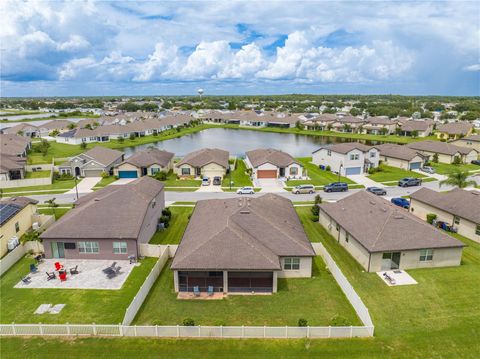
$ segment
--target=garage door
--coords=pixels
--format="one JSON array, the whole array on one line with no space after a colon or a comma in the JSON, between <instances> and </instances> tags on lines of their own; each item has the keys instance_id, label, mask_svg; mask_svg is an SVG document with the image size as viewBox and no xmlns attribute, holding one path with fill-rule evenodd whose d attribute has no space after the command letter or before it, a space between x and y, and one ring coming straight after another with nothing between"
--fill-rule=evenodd
<instances>
[{"instance_id":1,"label":"garage door","mask_svg":"<svg viewBox=\"0 0 480 359\"><path fill-rule=\"evenodd\" d=\"M257 177L258 179L265 178L277 178L277 170L258 170L257 173Z\"/></svg>"},{"instance_id":2,"label":"garage door","mask_svg":"<svg viewBox=\"0 0 480 359\"><path fill-rule=\"evenodd\" d=\"M85 170L84 173L85 177L101 177L101 175L103 171L101 170Z\"/></svg>"},{"instance_id":3,"label":"garage door","mask_svg":"<svg viewBox=\"0 0 480 359\"><path fill-rule=\"evenodd\" d=\"M138 175L137 171L119 171L119 178L137 178L138 176Z\"/></svg>"},{"instance_id":4,"label":"garage door","mask_svg":"<svg viewBox=\"0 0 480 359\"><path fill-rule=\"evenodd\" d=\"M419 169L421 168L421 164L423 163L419 162L414 162L416 163L411 163L410 166L410 170Z\"/></svg>"},{"instance_id":5,"label":"garage door","mask_svg":"<svg viewBox=\"0 0 480 359\"><path fill-rule=\"evenodd\" d=\"M346 168L346 173L347 177L349 175L356 175L361 174L361 167L353 167L349 168Z\"/></svg>"}]
</instances>

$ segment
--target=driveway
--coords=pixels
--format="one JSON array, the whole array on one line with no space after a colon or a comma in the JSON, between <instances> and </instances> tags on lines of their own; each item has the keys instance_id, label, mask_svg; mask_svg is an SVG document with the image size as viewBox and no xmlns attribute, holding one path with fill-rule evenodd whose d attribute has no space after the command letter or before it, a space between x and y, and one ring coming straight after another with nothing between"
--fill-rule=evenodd
<instances>
[{"instance_id":1,"label":"driveway","mask_svg":"<svg viewBox=\"0 0 480 359\"><path fill-rule=\"evenodd\" d=\"M92 188L103 178L99 177L86 177L81 180L81 181L77 182L77 185L78 193L88 193L93 192ZM76 194L77 189L74 186L73 188L65 193L66 194Z\"/></svg>"},{"instance_id":2,"label":"driveway","mask_svg":"<svg viewBox=\"0 0 480 359\"><path fill-rule=\"evenodd\" d=\"M425 176L431 177L436 179L440 181L444 180L448 177L446 176L441 174L435 173L432 174L423 172L419 170L413 170L413 172L415 172Z\"/></svg>"},{"instance_id":3,"label":"driveway","mask_svg":"<svg viewBox=\"0 0 480 359\"><path fill-rule=\"evenodd\" d=\"M260 192L287 192L284 188L284 182L281 181L277 179L256 179L258 180L254 180L254 186L262 188Z\"/></svg>"},{"instance_id":4,"label":"driveway","mask_svg":"<svg viewBox=\"0 0 480 359\"><path fill-rule=\"evenodd\" d=\"M211 183L210 185L206 186L200 186L200 188L194 192L223 192L221 185L214 185Z\"/></svg>"},{"instance_id":5,"label":"driveway","mask_svg":"<svg viewBox=\"0 0 480 359\"><path fill-rule=\"evenodd\" d=\"M372 180L365 175L351 175L347 177L357 183L365 186L366 187L380 187L382 188L386 186L378 182Z\"/></svg>"},{"instance_id":6,"label":"driveway","mask_svg":"<svg viewBox=\"0 0 480 359\"><path fill-rule=\"evenodd\" d=\"M123 185L131 182L137 179L138 178L121 178L123 179L119 179L111 183L110 185Z\"/></svg>"}]
</instances>

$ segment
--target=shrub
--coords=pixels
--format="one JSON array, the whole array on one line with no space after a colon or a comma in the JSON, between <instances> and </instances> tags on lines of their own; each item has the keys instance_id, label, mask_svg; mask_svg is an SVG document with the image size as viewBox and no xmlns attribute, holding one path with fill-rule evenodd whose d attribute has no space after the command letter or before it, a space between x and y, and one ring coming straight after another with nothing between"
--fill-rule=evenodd
<instances>
[{"instance_id":1,"label":"shrub","mask_svg":"<svg viewBox=\"0 0 480 359\"><path fill-rule=\"evenodd\" d=\"M312 222L318 222L319 220L319 216L317 215L313 215L311 218Z\"/></svg>"},{"instance_id":2,"label":"shrub","mask_svg":"<svg viewBox=\"0 0 480 359\"><path fill-rule=\"evenodd\" d=\"M123 143L124 142L124 138L121 136L120 135L117 139L119 143Z\"/></svg>"},{"instance_id":3,"label":"shrub","mask_svg":"<svg viewBox=\"0 0 480 359\"><path fill-rule=\"evenodd\" d=\"M298 321L298 326L300 327L304 327L308 326L308 321L306 319L302 318L301 317Z\"/></svg>"},{"instance_id":4,"label":"shrub","mask_svg":"<svg viewBox=\"0 0 480 359\"><path fill-rule=\"evenodd\" d=\"M80 145L81 150L82 149L86 149L87 147L87 143L86 142L82 142Z\"/></svg>"},{"instance_id":5,"label":"shrub","mask_svg":"<svg viewBox=\"0 0 480 359\"><path fill-rule=\"evenodd\" d=\"M165 217L171 218L172 216L171 210L168 207L162 210L162 216L167 216Z\"/></svg>"},{"instance_id":6,"label":"shrub","mask_svg":"<svg viewBox=\"0 0 480 359\"><path fill-rule=\"evenodd\" d=\"M429 224L433 224L433 222L437 217L437 215L433 213L430 213L426 215L426 219Z\"/></svg>"},{"instance_id":7,"label":"shrub","mask_svg":"<svg viewBox=\"0 0 480 359\"><path fill-rule=\"evenodd\" d=\"M65 173L60 175L59 172L54 172L54 173L53 177L54 181L58 181L71 180L73 179L73 176L69 174Z\"/></svg>"},{"instance_id":8,"label":"shrub","mask_svg":"<svg viewBox=\"0 0 480 359\"><path fill-rule=\"evenodd\" d=\"M315 197L314 202L316 204L321 204L322 202L322 198L318 193Z\"/></svg>"},{"instance_id":9,"label":"shrub","mask_svg":"<svg viewBox=\"0 0 480 359\"><path fill-rule=\"evenodd\" d=\"M350 321L346 318L342 316L338 315L333 316L330 321L330 326L349 326L351 325Z\"/></svg>"},{"instance_id":10,"label":"shrub","mask_svg":"<svg viewBox=\"0 0 480 359\"><path fill-rule=\"evenodd\" d=\"M135 138L135 134L133 133L131 133L129 137L130 140L134 140Z\"/></svg>"},{"instance_id":11,"label":"shrub","mask_svg":"<svg viewBox=\"0 0 480 359\"><path fill-rule=\"evenodd\" d=\"M105 178L109 177L109 173L103 171L101 174L102 179L103 178Z\"/></svg>"},{"instance_id":12,"label":"shrub","mask_svg":"<svg viewBox=\"0 0 480 359\"><path fill-rule=\"evenodd\" d=\"M160 171L155 174L155 179L160 180L158 181L163 181L167 180L167 178L168 174L164 171Z\"/></svg>"},{"instance_id":13,"label":"shrub","mask_svg":"<svg viewBox=\"0 0 480 359\"><path fill-rule=\"evenodd\" d=\"M320 212L318 205L314 204L316 205L314 205L311 207L311 211L314 216L318 216L319 214L319 210Z\"/></svg>"},{"instance_id":14,"label":"shrub","mask_svg":"<svg viewBox=\"0 0 480 359\"><path fill-rule=\"evenodd\" d=\"M191 318L185 318L183 321L183 325L186 326L195 326L195 321Z\"/></svg>"},{"instance_id":15,"label":"shrub","mask_svg":"<svg viewBox=\"0 0 480 359\"><path fill-rule=\"evenodd\" d=\"M29 241L39 241L39 233L35 231L31 230L27 232L21 237L21 242L23 243Z\"/></svg>"},{"instance_id":16,"label":"shrub","mask_svg":"<svg viewBox=\"0 0 480 359\"><path fill-rule=\"evenodd\" d=\"M153 134L152 135L156 137L158 136L158 132L153 132Z\"/></svg>"},{"instance_id":17,"label":"shrub","mask_svg":"<svg viewBox=\"0 0 480 359\"><path fill-rule=\"evenodd\" d=\"M462 164L462 160L460 156L455 156L453 161L452 164L454 165L458 165Z\"/></svg>"},{"instance_id":18,"label":"shrub","mask_svg":"<svg viewBox=\"0 0 480 359\"><path fill-rule=\"evenodd\" d=\"M326 171L331 171L331 166L329 165L328 164L325 168Z\"/></svg>"},{"instance_id":19,"label":"shrub","mask_svg":"<svg viewBox=\"0 0 480 359\"><path fill-rule=\"evenodd\" d=\"M164 215L163 214L160 218L160 223L163 223L164 227L164 228L168 228L169 227L170 217L168 217Z\"/></svg>"},{"instance_id":20,"label":"shrub","mask_svg":"<svg viewBox=\"0 0 480 359\"><path fill-rule=\"evenodd\" d=\"M433 155L432 162L437 163L439 162L439 157L438 153L436 153Z\"/></svg>"}]
</instances>

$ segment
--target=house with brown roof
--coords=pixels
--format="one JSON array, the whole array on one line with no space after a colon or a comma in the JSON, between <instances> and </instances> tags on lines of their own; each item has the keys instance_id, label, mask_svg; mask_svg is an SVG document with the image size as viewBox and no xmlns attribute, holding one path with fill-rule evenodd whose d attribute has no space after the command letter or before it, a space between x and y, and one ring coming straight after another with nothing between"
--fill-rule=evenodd
<instances>
[{"instance_id":1,"label":"house with brown roof","mask_svg":"<svg viewBox=\"0 0 480 359\"><path fill-rule=\"evenodd\" d=\"M27 161L25 157L20 157L13 155L11 155L0 153L0 181L8 181L13 180L24 179L26 170L25 167Z\"/></svg>"},{"instance_id":2,"label":"house with brown roof","mask_svg":"<svg viewBox=\"0 0 480 359\"><path fill-rule=\"evenodd\" d=\"M433 131L434 125L433 120L427 119L414 120L402 118L397 120L398 131L397 129L398 135L405 136L412 136L416 133L416 137L427 137L431 135Z\"/></svg>"},{"instance_id":3,"label":"house with brown roof","mask_svg":"<svg viewBox=\"0 0 480 359\"><path fill-rule=\"evenodd\" d=\"M460 158L461 162L465 163L469 163L473 160L477 160L479 153L476 149L462 147L454 145L449 143L439 141L427 140L426 141L414 142L406 145L406 146L419 152L423 155L430 157L431 160L435 154L438 154L438 158L439 162L446 163L453 163L456 157Z\"/></svg>"},{"instance_id":4,"label":"house with brown roof","mask_svg":"<svg viewBox=\"0 0 480 359\"><path fill-rule=\"evenodd\" d=\"M120 178L136 178L148 175L154 175L161 171L169 172L173 167L173 162L174 154L170 152L165 151L154 148L149 148L146 150L137 152L119 164L114 169L114 174Z\"/></svg>"},{"instance_id":5,"label":"house with brown roof","mask_svg":"<svg viewBox=\"0 0 480 359\"><path fill-rule=\"evenodd\" d=\"M462 121L457 122L453 122L439 125L438 124L436 134L437 138L441 140L455 140L467 136L471 134L473 130L473 126L470 122Z\"/></svg>"},{"instance_id":6,"label":"house with brown roof","mask_svg":"<svg viewBox=\"0 0 480 359\"><path fill-rule=\"evenodd\" d=\"M204 148L187 154L182 160L175 165L175 170L178 176L183 177L207 177L211 178L216 177L224 177L229 169L229 153L230 152L214 148Z\"/></svg>"},{"instance_id":7,"label":"house with brown roof","mask_svg":"<svg viewBox=\"0 0 480 359\"><path fill-rule=\"evenodd\" d=\"M381 117L368 117L362 127L359 133L366 134L378 135L380 134L384 135L393 134L396 128L396 123L389 118Z\"/></svg>"},{"instance_id":8,"label":"house with brown roof","mask_svg":"<svg viewBox=\"0 0 480 359\"><path fill-rule=\"evenodd\" d=\"M62 133L70 130L70 128L74 122L68 120L62 119L56 119L58 120L53 120L38 126L38 132L40 137L43 137L48 136L54 131L58 131L58 133Z\"/></svg>"},{"instance_id":9,"label":"house with brown roof","mask_svg":"<svg viewBox=\"0 0 480 359\"><path fill-rule=\"evenodd\" d=\"M124 185L108 186L82 197L75 203L75 207L63 216L39 237L43 240L46 258L87 259L127 259L129 255L138 256L138 245L149 241L157 229L158 221L165 206L164 193L164 186L161 182L146 176Z\"/></svg>"},{"instance_id":10,"label":"house with brown roof","mask_svg":"<svg viewBox=\"0 0 480 359\"><path fill-rule=\"evenodd\" d=\"M14 134L0 134L0 154L12 155L22 157L27 157L27 152L31 147L31 140L28 138Z\"/></svg>"},{"instance_id":11,"label":"house with brown roof","mask_svg":"<svg viewBox=\"0 0 480 359\"><path fill-rule=\"evenodd\" d=\"M475 149L476 150L480 153L480 134L476 134L474 135L470 135L466 137L461 138L451 142L453 144L462 147Z\"/></svg>"},{"instance_id":12,"label":"house with brown roof","mask_svg":"<svg viewBox=\"0 0 480 359\"><path fill-rule=\"evenodd\" d=\"M366 124L366 120L358 117L350 116L339 117L333 124L327 126L333 131L345 133L360 133L362 130L364 124Z\"/></svg>"},{"instance_id":13,"label":"house with brown roof","mask_svg":"<svg viewBox=\"0 0 480 359\"><path fill-rule=\"evenodd\" d=\"M101 146L97 146L92 149L71 158L66 162L58 166L59 172L62 174L68 174L76 176L89 177L100 177L102 173L113 174L113 168L124 160L124 153L120 151Z\"/></svg>"},{"instance_id":14,"label":"house with brown roof","mask_svg":"<svg viewBox=\"0 0 480 359\"><path fill-rule=\"evenodd\" d=\"M18 135L31 138L40 136L39 135L39 130L37 126L26 123L21 123L11 127L3 128L2 133L10 135Z\"/></svg>"},{"instance_id":15,"label":"house with brown roof","mask_svg":"<svg viewBox=\"0 0 480 359\"><path fill-rule=\"evenodd\" d=\"M386 200L365 191L361 191L335 202L320 204L319 222L333 237L341 246L345 248L360 265L368 272L375 272L396 269L406 269L456 266L460 265L464 244L407 211L394 205Z\"/></svg>"},{"instance_id":16,"label":"house with brown roof","mask_svg":"<svg viewBox=\"0 0 480 359\"><path fill-rule=\"evenodd\" d=\"M277 278L294 277L311 277L312 259L315 254L291 201L278 195L268 194L257 198L243 198L217 199L198 201L174 257L171 268L174 272L174 287L176 292L193 292L195 287L204 292L211 286L215 292L232 293L273 293L277 291Z\"/></svg>"},{"instance_id":17,"label":"house with brown roof","mask_svg":"<svg viewBox=\"0 0 480 359\"><path fill-rule=\"evenodd\" d=\"M422 154L406 146L396 144L386 143L384 144L375 146L380 152L380 160L385 164L389 166L400 168L406 170L411 170L420 169L423 165L426 159Z\"/></svg>"},{"instance_id":18,"label":"house with brown roof","mask_svg":"<svg viewBox=\"0 0 480 359\"><path fill-rule=\"evenodd\" d=\"M301 178L304 176L303 172L304 170L302 164L299 162L288 153L278 150L269 148L271 149L259 149L248 151L246 153L245 163L247 168L251 169L253 179L265 179L269 178L273 179L282 178Z\"/></svg>"},{"instance_id":19,"label":"house with brown roof","mask_svg":"<svg viewBox=\"0 0 480 359\"><path fill-rule=\"evenodd\" d=\"M371 168L378 167L380 158L379 157L379 151L376 146L374 147L365 145L359 142L352 142L348 143L339 143L331 145L325 145L312 153L312 163L320 167L326 168L328 167L333 172L339 173L343 176L353 175L357 175L365 173Z\"/></svg>"},{"instance_id":20,"label":"house with brown roof","mask_svg":"<svg viewBox=\"0 0 480 359\"><path fill-rule=\"evenodd\" d=\"M456 188L448 192L442 193L425 188L421 189L411 194L410 212L425 221L427 215L432 213L437 215L437 220L445 222L457 229L459 234L480 243L480 191L468 191Z\"/></svg>"}]
</instances>

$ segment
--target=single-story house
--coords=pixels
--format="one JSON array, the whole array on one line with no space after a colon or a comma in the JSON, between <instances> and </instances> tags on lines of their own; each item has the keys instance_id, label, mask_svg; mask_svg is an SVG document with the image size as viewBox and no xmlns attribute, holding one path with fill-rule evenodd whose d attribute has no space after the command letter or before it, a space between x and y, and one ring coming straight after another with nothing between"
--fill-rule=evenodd
<instances>
[{"instance_id":1,"label":"single-story house","mask_svg":"<svg viewBox=\"0 0 480 359\"><path fill-rule=\"evenodd\" d=\"M455 140L467 136L471 134L473 130L473 126L470 122L462 121L457 122L453 122L439 125L438 124L436 134L438 139L445 140Z\"/></svg>"},{"instance_id":2,"label":"single-story house","mask_svg":"<svg viewBox=\"0 0 480 359\"><path fill-rule=\"evenodd\" d=\"M252 176L254 179L277 178L303 178L303 166L289 154L279 150L273 149L255 149L257 150L247 151L245 160L246 166L252 170Z\"/></svg>"},{"instance_id":3,"label":"single-story house","mask_svg":"<svg viewBox=\"0 0 480 359\"><path fill-rule=\"evenodd\" d=\"M124 160L124 153L120 151L115 150L100 146L97 146L92 149L71 158L66 162L58 166L59 172L62 174L70 174L75 176L90 177L98 177L102 175L102 173L113 174L113 168Z\"/></svg>"},{"instance_id":4,"label":"single-story house","mask_svg":"<svg viewBox=\"0 0 480 359\"><path fill-rule=\"evenodd\" d=\"M154 148L150 148L146 150L137 152L119 164L114 169L114 174L121 178L136 178L147 175L154 175L158 172L163 171L167 172L173 168L173 162L174 154L170 152L165 151Z\"/></svg>"},{"instance_id":5,"label":"single-story house","mask_svg":"<svg viewBox=\"0 0 480 359\"><path fill-rule=\"evenodd\" d=\"M32 138L33 137L37 137L39 134L39 128L34 125L24 123L20 123L11 127L6 128L1 131L5 134L12 135L20 135L26 137Z\"/></svg>"},{"instance_id":6,"label":"single-story house","mask_svg":"<svg viewBox=\"0 0 480 359\"><path fill-rule=\"evenodd\" d=\"M97 137L96 133L92 130L85 128L78 128L80 127L58 134L55 138L57 143L62 143L76 145L83 143L97 142Z\"/></svg>"},{"instance_id":7,"label":"single-story house","mask_svg":"<svg viewBox=\"0 0 480 359\"><path fill-rule=\"evenodd\" d=\"M427 137L431 135L433 131L434 125L433 120L427 119L417 120L403 119L399 119L397 124L399 129L399 134L405 136L412 136L416 133L416 137Z\"/></svg>"},{"instance_id":8,"label":"single-story house","mask_svg":"<svg viewBox=\"0 0 480 359\"><path fill-rule=\"evenodd\" d=\"M20 157L13 155L9 155L0 153L0 181L8 181L13 180L24 179L26 170L25 167L27 161L25 157Z\"/></svg>"},{"instance_id":9,"label":"single-story house","mask_svg":"<svg viewBox=\"0 0 480 359\"><path fill-rule=\"evenodd\" d=\"M475 134L477 135L472 135L450 142L453 144L462 147L467 148L471 148L477 150L480 154L480 134Z\"/></svg>"},{"instance_id":10,"label":"single-story house","mask_svg":"<svg viewBox=\"0 0 480 359\"><path fill-rule=\"evenodd\" d=\"M403 145L386 143L384 144L375 146L380 152L380 160L384 162L387 166L397 167L405 170L409 170L420 169L423 165L425 161L425 157L418 152L410 148Z\"/></svg>"},{"instance_id":11,"label":"single-story house","mask_svg":"<svg viewBox=\"0 0 480 359\"><path fill-rule=\"evenodd\" d=\"M192 292L195 286L205 293L210 285L216 292L233 293L273 293L277 291L277 278L292 277L311 277L312 267L312 258L316 255L300 221L291 201L278 195L268 194L257 198L239 198L206 200L198 201L175 255L171 267L174 272L174 287L176 292Z\"/></svg>"},{"instance_id":12,"label":"single-story house","mask_svg":"<svg viewBox=\"0 0 480 359\"><path fill-rule=\"evenodd\" d=\"M159 219L165 206L164 193L164 186L161 182L146 176L124 185L114 186L108 186L82 197L75 203L75 207L39 236L43 241L46 258L87 259L126 259L131 255L138 256L138 244L147 243L156 231Z\"/></svg>"},{"instance_id":13,"label":"single-story house","mask_svg":"<svg viewBox=\"0 0 480 359\"><path fill-rule=\"evenodd\" d=\"M19 156L20 157L27 157L27 152L31 147L31 140L28 138L14 134L0 134L0 154Z\"/></svg>"},{"instance_id":14,"label":"single-story house","mask_svg":"<svg viewBox=\"0 0 480 359\"><path fill-rule=\"evenodd\" d=\"M8 247L7 249L8 241L14 237L16 237L20 240L21 236L27 231L32 228L33 220L33 216L37 211L37 206L38 201L25 197L14 197L7 199L0 200L0 257L7 253Z\"/></svg>"},{"instance_id":15,"label":"single-story house","mask_svg":"<svg viewBox=\"0 0 480 359\"><path fill-rule=\"evenodd\" d=\"M60 133L68 131L74 122L68 120L62 119L56 119L58 120L53 120L38 126L38 132L40 137L49 136L51 132L56 130Z\"/></svg>"},{"instance_id":16,"label":"single-story house","mask_svg":"<svg viewBox=\"0 0 480 359\"><path fill-rule=\"evenodd\" d=\"M315 165L325 167L329 166L332 172L340 173L341 176L355 175L367 173L370 168L378 167L380 158L379 157L379 150L375 147L368 146L358 142L352 142L348 143L340 143L324 146L313 152L312 157L312 161Z\"/></svg>"},{"instance_id":17,"label":"single-story house","mask_svg":"<svg viewBox=\"0 0 480 359\"><path fill-rule=\"evenodd\" d=\"M439 141L427 140L425 141L415 142L405 145L419 152L426 156L429 156L431 160L435 154L438 154L438 158L439 162L444 163L452 163L455 161L455 157L460 157L461 161L465 163L469 163L473 160L477 160L479 153L476 149L462 147L454 145L449 143Z\"/></svg>"},{"instance_id":18,"label":"single-story house","mask_svg":"<svg viewBox=\"0 0 480 359\"><path fill-rule=\"evenodd\" d=\"M179 177L208 177L210 178L218 176L223 178L226 174L229 167L229 152L225 150L205 148L187 154L181 161L176 164L175 169Z\"/></svg>"},{"instance_id":19,"label":"single-story house","mask_svg":"<svg viewBox=\"0 0 480 359\"><path fill-rule=\"evenodd\" d=\"M439 221L443 221L457 228L458 233L477 242L480 242L480 192L476 191L468 191L460 189L454 189L448 192L442 193L425 188L424 187L410 195L411 200L410 207L411 213L425 221L427 214L436 214Z\"/></svg>"},{"instance_id":20,"label":"single-story house","mask_svg":"<svg viewBox=\"0 0 480 359\"><path fill-rule=\"evenodd\" d=\"M382 198L364 191L360 191L334 203L323 203L319 205L320 210L319 219L320 224L337 240L338 244L345 248L366 271L375 272L396 269L407 269L433 267L456 266L460 265L464 244L460 241L451 237L445 233L405 210L396 206Z\"/></svg>"}]
</instances>

